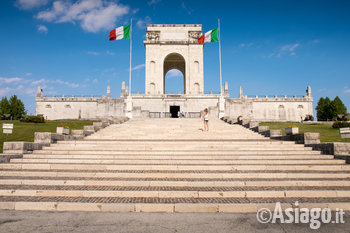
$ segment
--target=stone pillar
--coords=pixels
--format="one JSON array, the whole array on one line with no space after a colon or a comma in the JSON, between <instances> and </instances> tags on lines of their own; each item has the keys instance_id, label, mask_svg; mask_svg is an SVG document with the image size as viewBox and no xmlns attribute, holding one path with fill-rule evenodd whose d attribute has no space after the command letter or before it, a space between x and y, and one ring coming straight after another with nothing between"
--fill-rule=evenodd
<instances>
[{"instance_id":1,"label":"stone pillar","mask_svg":"<svg viewBox=\"0 0 350 233\"><path fill-rule=\"evenodd\" d=\"M36 97L37 95L37 97L41 97L42 95L42 90L41 86L38 86L37 91Z\"/></svg>"},{"instance_id":2,"label":"stone pillar","mask_svg":"<svg viewBox=\"0 0 350 233\"><path fill-rule=\"evenodd\" d=\"M107 98L110 98L110 86L107 86Z\"/></svg>"},{"instance_id":3,"label":"stone pillar","mask_svg":"<svg viewBox=\"0 0 350 233\"><path fill-rule=\"evenodd\" d=\"M123 81L122 84L121 92L120 96L122 97L125 96L125 81Z\"/></svg>"},{"instance_id":4,"label":"stone pillar","mask_svg":"<svg viewBox=\"0 0 350 233\"><path fill-rule=\"evenodd\" d=\"M308 97L312 97L311 91L311 87L309 86L307 86L307 88L306 92Z\"/></svg>"},{"instance_id":5,"label":"stone pillar","mask_svg":"<svg viewBox=\"0 0 350 233\"><path fill-rule=\"evenodd\" d=\"M132 99L130 95L128 95L126 99L126 114L125 116L129 118L132 118L132 110L133 108L132 103Z\"/></svg>"},{"instance_id":6,"label":"stone pillar","mask_svg":"<svg viewBox=\"0 0 350 233\"><path fill-rule=\"evenodd\" d=\"M220 118L224 117L225 113L225 100L224 96L220 96L219 99L219 113L218 117Z\"/></svg>"},{"instance_id":7,"label":"stone pillar","mask_svg":"<svg viewBox=\"0 0 350 233\"><path fill-rule=\"evenodd\" d=\"M243 90L242 86L240 86L239 93L239 98L243 98Z\"/></svg>"},{"instance_id":8,"label":"stone pillar","mask_svg":"<svg viewBox=\"0 0 350 233\"><path fill-rule=\"evenodd\" d=\"M226 82L224 82L224 94L227 94L228 92L228 83Z\"/></svg>"}]
</instances>

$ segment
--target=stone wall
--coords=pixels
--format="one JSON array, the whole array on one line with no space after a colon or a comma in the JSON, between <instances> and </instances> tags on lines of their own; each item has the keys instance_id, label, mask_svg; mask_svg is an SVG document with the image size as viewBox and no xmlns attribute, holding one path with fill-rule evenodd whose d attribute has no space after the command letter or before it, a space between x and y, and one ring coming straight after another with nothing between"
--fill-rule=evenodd
<instances>
[{"instance_id":1,"label":"stone wall","mask_svg":"<svg viewBox=\"0 0 350 233\"><path fill-rule=\"evenodd\" d=\"M46 97L41 95L36 97L36 114L42 114L45 118L53 120L60 119L99 119L109 117L121 117L125 116L126 98L127 93L123 90L124 95L120 98L96 97ZM245 119L260 121L299 121L307 115L312 115L312 98L305 97L301 98L240 98L234 99L225 94L225 116L235 119L242 115ZM152 95L138 94L132 94L133 110L133 117L149 117L152 112L170 113L170 106L180 106L180 112L197 113L201 112L206 108L210 109L209 113L211 117L218 117L218 106L220 95L216 94L179 95L173 94ZM280 110L283 105L283 112Z\"/></svg>"},{"instance_id":2,"label":"stone wall","mask_svg":"<svg viewBox=\"0 0 350 233\"><path fill-rule=\"evenodd\" d=\"M110 117L121 117L125 116L125 101L123 98L117 99L113 99L105 97L98 98L94 97L53 97L37 96L36 101L36 115L41 114L47 119L53 120L60 119L94 119Z\"/></svg>"},{"instance_id":3,"label":"stone wall","mask_svg":"<svg viewBox=\"0 0 350 233\"><path fill-rule=\"evenodd\" d=\"M313 115L313 101L312 97L305 96L300 98L294 97L290 98L284 97L280 98L276 97L270 98L267 97L263 98L247 98L245 95L240 98L234 99L227 98L225 105L225 116L233 118L237 118L241 116L248 119L258 121L299 121L305 118L306 115Z\"/></svg>"}]
</instances>

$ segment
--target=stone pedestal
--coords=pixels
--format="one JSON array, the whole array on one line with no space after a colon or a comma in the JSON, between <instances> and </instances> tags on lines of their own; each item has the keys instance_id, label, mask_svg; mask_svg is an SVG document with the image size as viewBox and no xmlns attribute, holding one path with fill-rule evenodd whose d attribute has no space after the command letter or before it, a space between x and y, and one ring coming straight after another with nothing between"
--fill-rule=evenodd
<instances>
[{"instance_id":1,"label":"stone pedestal","mask_svg":"<svg viewBox=\"0 0 350 233\"><path fill-rule=\"evenodd\" d=\"M270 136L271 138L276 137L281 137L282 135L282 130L270 130Z\"/></svg>"},{"instance_id":2,"label":"stone pedestal","mask_svg":"<svg viewBox=\"0 0 350 233\"><path fill-rule=\"evenodd\" d=\"M126 100L126 117L131 118L132 118L132 110L133 106L132 103L132 99L130 95L129 95Z\"/></svg>"},{"instance_id":3,"label":"stone pedestal","mask_svg":"<svg viewBox=\"0 0 350 233\"><path fill-rule=\"evenodd\" d=\"M220 96L219 99L219 116L217 117L221 118L224 117L225 113L225 98L222 96Z\"/></svg>"},{"instance_id":4,"label":"stone pedestal","mask_svg":"<svg viewBox=\"0 0 350 233\"><path fill-rule=\"evenodd\" d=\"M289 128L285 128L286 135L294 135L299 133L299 128L297 127L287 127Z\"/></svg>"},{"instance_id":5,"label":"stone pedestal","mask_svg":"<svg viewBox=\"0 0 350 233\"><path fill-rule=\"evenodd\" d=\"M61 127L57 127L56 130L57 135L58 134L65 135L69 135L70 130L68 129L70 128Z\"/></svg>"}]
</instances>

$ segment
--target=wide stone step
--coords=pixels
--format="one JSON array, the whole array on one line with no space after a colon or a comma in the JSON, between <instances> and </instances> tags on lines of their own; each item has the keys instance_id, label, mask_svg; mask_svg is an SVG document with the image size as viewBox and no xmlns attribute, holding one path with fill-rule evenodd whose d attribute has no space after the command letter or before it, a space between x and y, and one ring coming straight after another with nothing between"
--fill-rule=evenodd
<instances>
[{"instance_id":1,"label":"wide stone step","mask_svg":"<svg viewBox=\"0 0 350 233\"><path fill-rule=\"evenodd\" d=\"M95 135L87 136L86 139L91 140L117 140L121 139L126 140L142 140L147 139L152 140L156 140L160 139L160 135L162 136L161 140L176 140L180 138L183 140L270 140L270 139L258 134L248 134L244 131L235 132L233 135L232 132L217 132L216 134L213 132L208 134L204 133L194 134L185 134L182 132L175 133L171 133L165 131L161 132L154 132L153 136L149 133L141 134L130 134L130 132L126 132L123 134L108 135L107 131L105 135L97 134Z\"/></svg>"},{"instance_id":2,"label":"wide stone step","mask_svg":"<svg viewBox=\"0 0 350 233\"><path fill-rule=\"evenodd\" d=\"M233 197L242 198L248 197L257 198L262 198L266 197L271 198L284 198L303 197L322 198L326 197L335 198L350 197L350 190L268 190L246 191L173 191L175 190L167 191L147 191L143 190L129 191L125 190L121 191L114 191L110 190L106 191L96 190L47 190L43 189L39 190L15 189L0 189L0 201L2 196L16 196L39 197L120 197L130 197L163 198L229 198Z\"/></svg>"},{"instance_id":3,"label":"wide stone step","mask_svg":"<svg viewBox=\"0 0 350 233\"><path fill-rule=\"evenodd\" d=\"M269 138L265 138L256 140L249 140L235 139L237 140L230 139L214 140L202 139L194 140L196 139L181 140L183 139L165 140L161 138L152 140L145 138L143 139L132 139L126 140L120 139L106 140L108 139L102 140L87 139L81 140L72 140L58 141L56 145L69 144L94 144L105 145L116 144L129 145L142 144L146 145L151 144L159 144L168 145L175 144L179 145L179 144L183 145L197 143L214 144L218 145L225 144L235 144L242 145L246 144L267 145L299 145L292 141L288 141L270 140Z\"/></svg>"},{"instance_id":4,"label":"wide stone step","mask_svg":"<svg viewBox=\"0 0 350 233\"><path fill-rule=\"evenodd\" d=\"M187 180L150 180L146 179L130 180L125 179L111 180L105 180L91 179L87 180L65 179L48 179L44 177L33 177L37 179L24 178L20 179L9 178L5 179L0 179L1 190L6 186L6 189L29 189L26 187L40 186L40 189L65 189L63 188L72 186L72 189L92 189L88 187L96 189L104 190L110 187L117 189L128 187L126 190L142 190L137 187L141 187L145 189L152 187L156 187L157 189L174 188L179 187L185 190L198 190L198 188L203 187L207 190L211 190L217 188L216 190L227 190L242 191L244 187L249 190L264 190L268 189L272 190L283 189L296 189L296 187L301 187L297 189L307 189L319 187L318 189L325 189L330 190L344 188L342 189L350 190L350 180L268 180L225 180L211 180L199 179L194 181L189 179Z\"/></svg>"},{"instance_id":5,"label":"wide stone step","mask_svg":"<svg viewBox=\"0 0 350 233\"><path fill-rule=\"evenodd\" d=\"M62 164L100 164L139 165L186 165L234 165L257 164L321 164L345 164L345 160L323 159L314 159L302 160L298 159L278 160L277 159L271 160L236 160L194 160L163 160L126 160L118 159L120 160L112 159L12 159L10 163L39 163L43 164L47 163Z\"/></svg>"},{"instance_id":6,"label":"wide stone step","mask_svg":"<svg viewBox=\"0 0 350 233\"><path fill-rule=\"evenodd\" d=\"M55 178L68 178L109 179L187 179L350 179L350 172L342 171L326 171L322 170L316 171L287 171L289 172L281 171L233 171L229 172L207 171L203 171L199 172L195 171L147 171L143 170L135 171L116 171L112 172L102 171L93 172L84 170L86 171L81 172L73 170L68 171L66 170L62 171L38 170L35 171L31 170L17 170L14 169L10 170L0 170L0 179L4 179L1 177L11 177L26 178L30 177Z\"/></svg>"},{"instance_id":7,"label":"wide stone step","mask_svg":"<svg viewBox=\"0 0 350 233\"><path fill-rule=\"evenodd\" d=\"M159 170L182 171L195 171L210 170L233 171L240 170L244 171L259 170L281 170L285 171L302 170L321 170L328 171L337 170L350 171L350 166L344 165L333 165L329 164L325 165L320 164L318 165L305 165L293 164L276 166L274 165L206 165L158 165L154 164L146 165L107 165L85 164L56 164L58 163L46 164L35 163L27 164L18 164L11 163L7 164L0 164L0 169L14 169L43 170L64 170L68 169L75 170L87 170L91 171L98 170L104 170L108 171L119 170Z\"/></svg>"},{"instance_id":8,"label":"wide stone step","mask_svg":"<svg viewBox=\"0 0 350 233\"><path fill-rule=\"evenodd\" d=\"M127 212L250 212L255 213L262 208L267 208L271 210L275 210L275 203L278 202L282 203L282 209L291 208L296 208L292 205L298 201L300 208L313 208L316 206L320 208L328 208L335 211L338 209L350 210L350 198L259 198L137 198L89 197L21 197L3 196L0 200L0 209L7 210L29 210L62 211L90 211Z\"/></svg>"},{"instance_id":9,"label":"wide stone step","mask_svg":"<svg viewBox=\"0 0 350 233\"><path fill-rule=\"evenodd\" d=\"M224 160L228 159L243 160L241 159L248 160L253 159L257 160L268 159L325 159L334 159L334 155L306 155L302 154L296 155L210 155L204 156L200 154L191 154L191 156L179 156L181 155L173 156L163 155L159 156L155 155L102 155L98 154L92 155L94 154L88 155L82 155L50 154L24 154L22 158L29 159L125 159L132 160L159 159L182 160L199 160L203 159L208 160Z\"/></svg>"},{"instance_id":10,"label":"wide stone step","mask_svg":"<svg viewBox=\"0 0 350 233\"><path fill-rule=\"evenodd\" d=\"M258 146L249 146L245 147L241 146L232 146L228 145L222 146L201 146L197 145L189 146L173 146L169 147L165 146L158 146L154 147L150 146L140 146L136 145L132 146L117 146L119 145L111 146L86 146L88 145L82 146L55 146L47 147L43 147L42 150L67 151L71 151L73 150L78 151L82 150L82 151L86 150L93 151L145 151L149 150L156 151L175 151L173 150L182 151L195 151L199 152L204 151L233 151L231 150L240 151L299 151L310 151L313 149L310 147L284 146L264 146L266 147Z\"/></svg>"},{"instance_id":11,"label":"wide stone step","mask_svg":"<svg viewBox=\"0 0 350 233\"><path fill-rule=\"evenodd\" d=\"M165 150L161 151L149 150L150 151L140 150L135 151L131 150L126 151L122 150L121 151L113 150L96 151L90 150L56 150L52 149L50 150L39 150L33 151L33 154L64 154L68 155L77 154L84 155L82 154L89 155L93 154L104 155L174 155L191 156L200 154L203 155L299 155L297 154L306 155L319 155L322 153L319 151L314 151L292 150L285 151L275 150L266 150L260 151L262 150L240 151L236 150L218 151L212 151L206 150L199 152L197 150L191 151L176 151L172 150L166 151Z\"/></svg>"}]
</instances>

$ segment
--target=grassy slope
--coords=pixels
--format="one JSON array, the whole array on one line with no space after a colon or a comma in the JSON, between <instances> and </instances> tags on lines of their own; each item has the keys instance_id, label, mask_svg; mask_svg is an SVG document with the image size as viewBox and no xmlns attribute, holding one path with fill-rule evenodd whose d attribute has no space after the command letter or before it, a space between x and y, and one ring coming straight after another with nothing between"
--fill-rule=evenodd
<instances>
[{"instance_id":1,"label":"grassy slope","mask_svg":"<svg viewBox=\"0 0 350 233\"><path fill-rule=\"evenodd\" d=\"M83 129L83 125L92 125L92 121L67 120L68 121L48 121L45 123L25 123L17 121L0 121L1 125L0 126L2 131L2 123L13 123L14 125L13 134L8 135L7 141L29 141L34 142L34 132L56 132L56 127L62 125L68 126L71 129ZM6 139L6 135L1 132L0 137L0 153L2 153L3 147L3 143Z\"/></svg>"},{"instance_id":2,"label":"grassy slope","mask_svg":"<svg viewBox=\"0 0 350 233\"><path fill-rule=\"evenodd\" d=\"M295 126L299 127L299 133L310 132L319 132L321 137L321 142L345 142L345 139L340 138L339 129L336 129L332 128L332 125L311 124L305 124L293 122L263 122L259 124L262 126L270 126L270 129L282 129L283 135L285 135L285 129L289 126Z\"/></svg>"}]
</instances>

